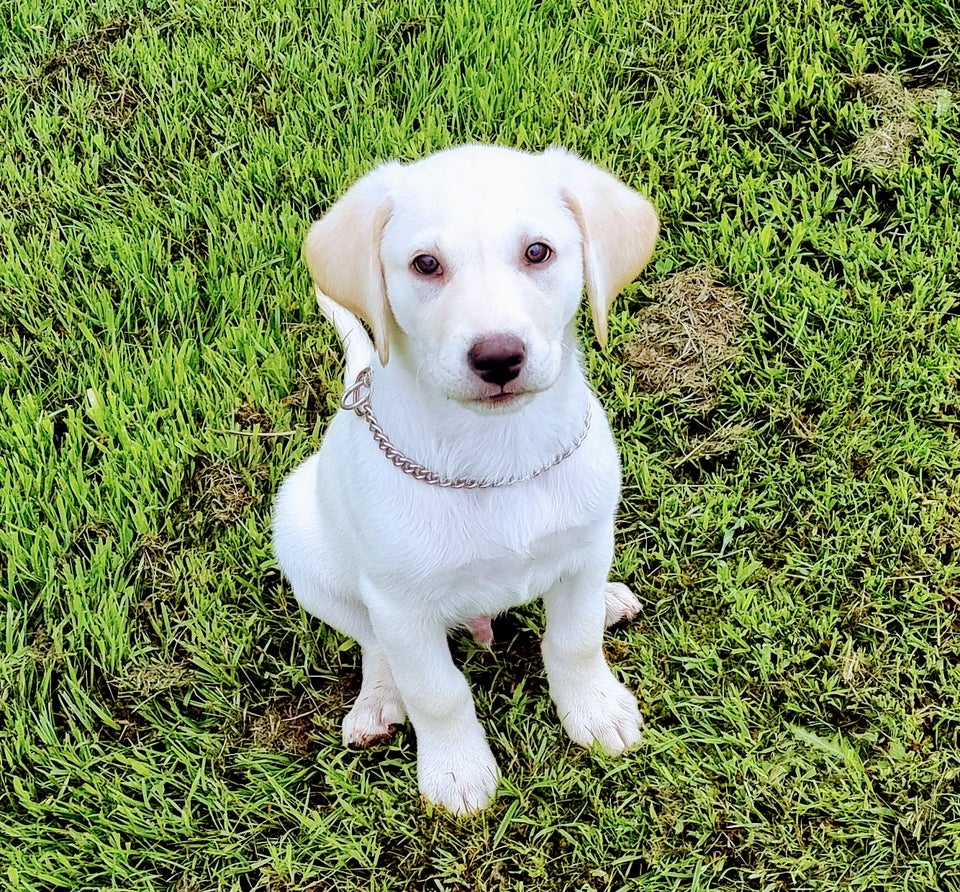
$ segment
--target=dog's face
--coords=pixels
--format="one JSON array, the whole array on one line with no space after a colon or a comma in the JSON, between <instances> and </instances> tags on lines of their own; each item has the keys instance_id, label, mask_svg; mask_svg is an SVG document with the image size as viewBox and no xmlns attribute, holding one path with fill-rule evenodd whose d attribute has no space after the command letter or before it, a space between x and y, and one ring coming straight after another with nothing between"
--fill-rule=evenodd
<instances>
[{"instance_id":1,"label":"dog's face","mask_svg":"<svg viewBox=\"0 0 960 892\"><path fill-rule=\"evenodd\" d=\"M421 386L435 387L446 397L481 410L509 405L549 387L560 373L565 331L576 312L583 289L583 263L579 229L559 190L533 156L507 155L508 164L498 164L489 177L461 168L457 154L445 153L409 167L391 193L392 211L383 231L380 252L389 306L398 331L397 354L415 367Z\"/></svg>"},{"instance_id":2,"label":"dog's face","mask_svg":"<svg viewBox=\"0 0 960 892\"><path fill-rule=\"evenodd\" d=\"M415 373L420 387L484 413L519 406L552 385L560 373L564 352L574 345L568 332L586 283L598 338L605 341L607 311L614 294L646 265L656 237L657 216L646 200L605 173L564 152L552 150L539 156L491 146L467 146L436 154L409 165L389 164L364 177L309 231L304 255L319 289L360 316L371 326L382 363L392 354Z\"/></svg>"}]
</instances>

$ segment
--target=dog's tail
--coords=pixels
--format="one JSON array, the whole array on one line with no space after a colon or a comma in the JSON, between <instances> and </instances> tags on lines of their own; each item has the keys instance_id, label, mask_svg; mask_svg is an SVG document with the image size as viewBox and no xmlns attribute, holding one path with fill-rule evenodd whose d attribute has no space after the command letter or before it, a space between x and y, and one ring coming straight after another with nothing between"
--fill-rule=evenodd
<instances>
[{"instance_id":1,"label":"dog's tail","mask_svg":"<svg viewBox=\"0 0 960 892\"><path fill-rule=\"evenodd\" d=\"M356 316L316 288L315 292L319 307L322 313L334 326L344 349L345 361L345 386L349 387L355 382L358 374L365 368L371 365L375 354L373 344L362 324Z\"/></svg>"}]
</instances>

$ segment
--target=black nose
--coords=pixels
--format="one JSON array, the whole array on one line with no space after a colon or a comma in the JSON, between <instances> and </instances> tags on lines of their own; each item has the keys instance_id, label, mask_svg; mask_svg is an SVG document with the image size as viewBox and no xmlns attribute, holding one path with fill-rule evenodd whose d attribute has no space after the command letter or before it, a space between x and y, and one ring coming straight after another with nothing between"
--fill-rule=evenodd
<instances>
[{"instance_id":1,"label":"black nose","mask_svg":"<svg viewBox=\"0 0 960 892\"><path fill-rule=\"evenodd\" d=\"M495 334L476 341L468 352L468 362L475 374L485 382L503 386L517 377L521 371L525 357L525 347L523 341L513 335Z\"/></svg>"}]
</instances>

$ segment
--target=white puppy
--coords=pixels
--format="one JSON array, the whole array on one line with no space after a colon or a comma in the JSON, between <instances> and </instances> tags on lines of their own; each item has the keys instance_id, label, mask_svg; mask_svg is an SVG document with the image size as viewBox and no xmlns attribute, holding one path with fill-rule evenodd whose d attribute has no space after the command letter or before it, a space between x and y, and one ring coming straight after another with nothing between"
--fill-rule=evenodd
<instances>
[{"instance_id":1,"label":"white puppy","mask_svg":"<svg viewBox=\"0 0 960 892\"><path fill-rule=\"evenodd\" d=\"M542 649L550 692L565 730L575 742L617 754L640 742L641 719L634 696L616 679L603 658L604 624L634 615L639 604L625 586L608 583L620 480L618 459L608 423L581 370L574 322L581 294L587 291L597 339L605 344L609 303L649 261L659 226L651 203L607 173L560 149L532 155L500 147L471 145L441 152L411 164L387 163L362 178L309 230L303 251L324 311L345 343L348 389L318 451L285 481L276 504L274 531L277 558L303 608L360 642L363 678L359 698L342 724L345 744L369 745L409 717L417 735L419 787L425 798L459 814L485 807L494 795L499 771L478 720L466 681L450 658L447 630L465 624L483 637L486 617L543 596L547 621ZM372 344L357 316L373 333Z\"/></svg>"}]
</instances>

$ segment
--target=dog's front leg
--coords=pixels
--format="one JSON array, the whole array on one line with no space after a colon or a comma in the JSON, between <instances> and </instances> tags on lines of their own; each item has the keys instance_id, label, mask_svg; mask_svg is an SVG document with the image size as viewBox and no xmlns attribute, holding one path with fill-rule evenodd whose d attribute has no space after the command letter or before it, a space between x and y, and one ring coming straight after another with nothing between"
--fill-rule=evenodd
<instances>
[{"instance_id":1,"label":"dog's front leg","mask_svg":"<svg viewBox=\"0 0 960 892\"><path fill-rule=\"evenodd\" d=\"M411 616L410 609L370 606L370 616L416 734L418 755L418 780L421 793L431 802L442 805L455 814L465 814L485 807L494 796L499 775L497 765L475 713L474 703L466 680L451 659L445 625L430 619Z\"/></svg>"},{"instance_id":2,"label":"dog's front leg","mask_svg":"<svg viewBox=\"0 0 960 892\"><path fill-rule=\"evenodd\" d=\"M615 678L606 662L602 649L602 639L608 611L605 603L606 571L606 566L585 570L562 579L544 597L546 625L542 648L550 692L565 730L575 742L587 747L597 744L607 753L619 754L640 742L642 721L635 696Z\"/></svg>"}]
</instances>

